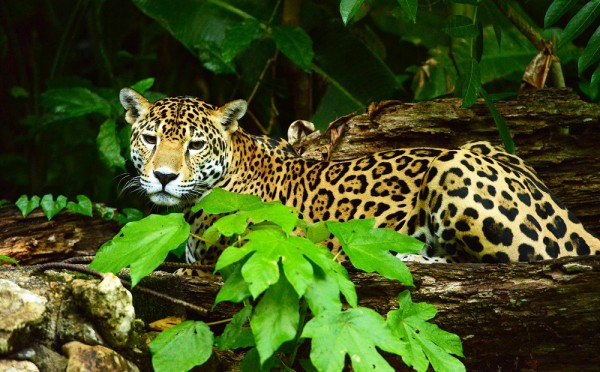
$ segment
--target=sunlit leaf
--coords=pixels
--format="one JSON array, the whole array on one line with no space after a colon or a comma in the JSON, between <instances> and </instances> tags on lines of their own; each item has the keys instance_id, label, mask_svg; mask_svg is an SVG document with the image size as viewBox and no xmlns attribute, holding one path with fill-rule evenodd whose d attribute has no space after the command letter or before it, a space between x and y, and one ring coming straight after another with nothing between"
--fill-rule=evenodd
<instances>
[{"instance_id":1,"label":"sunlit leaf","mask_svg":"<svg viewBox=\"0 0 600 372\"><path fill-rule=\"evenodd\" d=\"M116 125L115 120L111 118L103 122L101 126L96 140L97 146L101 159L109 169L125 169L125 160L121 154L121 149L119 140L117 136Z\"/></svg>"},{"instance_id":2,"label":"sunlit leaf","mask_svg":"<svg viewBox=\"0 0 600 372\"><path fill-rule=\"evenodd\" d=\"M515 145L511 135L502 116L497 109L492 99L483 88L479 90L488 108L493 119L497 126L497 128L503 141L504 146L507 152L511 154L515 154Z\"/></svg>"},{"instance_id":3,"label":"sunlit leaf","mask_svg":"<svg viewBox=\"0 0 600 372\"><path fill-rule=\"evenodd\" d=\"M66 208L71 212L87 216L92 217L92 205L91 201L87 196L83 195L77 195L77 203L70 201L67 204Z\"/></svg>"},{"instance_id":4,"label":"sunlit leaf","mask_svg":"<svg viewBox=\"0 0 600 372\"><path fill-rule=\"evenodd\" d=\"M140 93L140 94L144 94L146 91L152 87L155 81L155 78L151 77L144 79L137 82L132 85L131 86L132 89Z\"/></svg>"},{"instance_id":5,"label":"sunlit leaf","mask_svg":"<svg viewBox=\"0 0 600 372\"><path fill-rule=\"evenodd\" d=\"M212 349L214 336L210 329L204 322L188 320L160 333L148 346L152 354L152 365L155 372L186 371L204 363L209 359L214 349Z\"/></svg>"},{"instance_id":6,"label":"sunlit leaf","mask_svg":"<svg viewBox=\"0 0 600 372\"><path fill-rule=\"evenodd\" d=\"M30 200L27 195L21 195L15 203L17 207L21 212L23 217L25 217L29 214L36 208L39 206L40 198L37 196L32 196Z\"/></svg>"},{"instance_id":7,"label":"sunlit leaf","mask_svg":"<svg viewBox=\"0 0 600 372\"><path fill-rule=\"evenodd\" d=\"M280 25L282 26L277 26L272 29L272 35L278 49L290 59L296 65L306 72L310 70L314 54L312 40L308 34L303 29L299 27L287 25Z\"/></svg>"},{"instance_id":8,"label":"sunlit leaf","mask_svg":"<svg viewBox=\"0 0 600 372\"><path fill-rule=\"evenodd\" d=\"M340 0L340 12L344 25L348 24L356 14L363 4L365 0Z\"/></svg>"},{"instance_id":9,"label":"sunlit leaf","mask_svg":"<svg viewBox=\"0 0 600 372\"><path fill-rule=\"evenodd\" d=\"M96 113L106 116L111 115L111 107L108 101L102 98L88 89L80 87L74 87L72 88L66 88L52 89L48 90L42 94L42 104L45 108L49 109L53 116L53 120L61 120L79 117L87 114Z\"/></svg>"},{"instance_id":10,"label":"sunlit leaf","mask_svg":"<svg viewBox=\"0 0 600 372\"><path fill-rule=\"evenodd\" d=\"M56 199L56 201L53 200L52 194L47 194L42 197L40 204L42 209L48 220L50 220L63 209L67 206L67 198L63 195L59 195Z\"/></svg>"},{"instance_id":11,"label":"sunlit leaf","mask_svg":"<svg viewBox=\"0 0 600 372\"><path fill-rule=\"evenodd\" d=\"M225 62L231 62L236 56L249 47L253 40L257 37L261 30L260 23L253 19L248 19L231 27L227 30L225 38L221 46L222 56Z\"/></svg>"},{"instance_id":12,"label":"sunlit leaf","mask_svg":"<svg viewBox=\"0 0 600 372\"><path fill-rule=\"evenodd\" d=\"M230 322L226 325L222 335L215 339L215 343L218 347L220 351L254 346L255 344L252 332L249 326L245 326L249 319L252 312L252 306L246 306L235 315L234 315Z\"/></svg>"}]
</instances>

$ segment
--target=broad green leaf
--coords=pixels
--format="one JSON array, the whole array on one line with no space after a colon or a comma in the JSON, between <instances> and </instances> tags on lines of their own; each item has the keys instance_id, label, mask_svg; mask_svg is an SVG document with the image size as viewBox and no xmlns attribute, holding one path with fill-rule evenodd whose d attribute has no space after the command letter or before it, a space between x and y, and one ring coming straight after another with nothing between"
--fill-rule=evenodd
<instances>
[{"instance_id":1,"label":"broad green leaf","mask_svg":"<svg viewBox=\"0 0 600 372\"><path fill-rule=\"evenodd\" d=\"M328 239L330 235L329 229L328 229L325 221L321 221L313 224L308 224L306 227L306 237L314 243L319 243L324 241Z\"/></svg>"},{"instance_id":2,"label":"broad green leaf","mask_svg":"<svg viewBox=\"0 0 600 372\"><path fill-rule=\"evenodd\" d=\"M255 371L266 372L273 371L274 368L278 367L282 367L281 362L274 355L266 361L261 363L259 354L257 348L251 348L245 355L240 367L241 372L257 372Z\"/></svg>"},{"instance_id":3,"label":"broad green leaf","mask_svg":"<svg viewBox=\"0 0 600 372\"><path fill-rule=\"evenodd\" d=\"M111 112L111 107L109 102L86 88L75 87L73 88L66 88L52 89L48 90L42 94L42 105L49 110L53 115L53 120L61 120L79 117L87 114L96 113L106 116L110 116Z\"/></svg>"},{"instance_id":4,"label":"broad green leaf","mask_svg":"<svg viewBox=\"0 0 600 372\"><path fill-rule=\"evenodd\" d=\"M114 208L108 207L103 205L99 203L95 203L94 206L94 210L99 214L102 219L109 221L114 219L116 213L116 209Z\"/></svg>"},{"instance_id":5,"label":"broad green leaf","mask_svg":"<svg viewBox=\"0 0 600 372\"><path fill-rule=\"evenodd\" d=\"M479 65L475 59L471 59L466 72L464 73L464 77L462 89L462 97L463 101L461 105L462 108L468 108L475 104L477 99L479 96L479 92L481 88L481 82L480 69Z\"/></svg>"},{"instance_id":6,"label":"broad green leaf","mask_svg":"<svg viewBox=\"0 0 600 372\"><path fill-rule=\"evenodd\" d=\"M411 274L405 264L391 253L390 250L399 253L419 253L425 244L414 238L402 235L391 229L382 228L374 229L375 219L367 220L353 220L346 222L335 222L331 221L327 223L329 229L341 243L344 251L354 266L367 272L376 272L388 278L398 280L406 285L412 286L413 282Z\"/></svg>"},{"instance_id":7,"label":"broad green leaf","mask_svg":"<svg viewBox=\"0 0 600 372\"><path fill-rule=\"evenodd\" d=\"M117 215L116 220L119 224L124 225L130 222L141 220L141 219L145 217L143 212L137 209L133 208L125 208Z\"/></svg>"},{"instance_id":8,"label":"broad green leaf","mask_svg":"<svg viewBox=\"0 0 600 372\"><path fill-rule=\"evenodd\" d=\"M305 325L302 335L305 338L311 338L311 347L310 358L314 366L320 371L343 371L346 354L351 359L353 371L393 371L393 369L377 351L376 347L385 351L401 355L406 352L406 344L395 337L387 326L383 318L374 310L359 307L343 311L326 311L316 316Z\"/></svg>"},{"instance_id":9,"label":"broad green leaf","mask_svg":"<svg viewBox=\"0 0 600 372\"><path fill-rule=\"evenodd\" d=\"M245 210L253 207L258 204L262 203L260 197L253 195L239 194L227 191L220 188L214 188L211 192L192 208L192 212L197 212L201 209L208 214L228 213L240 210Z\"/></svg>"},{"instance_id":10,"label":"broad green leaf","mask_svg":"<svg viewBox=\"0 0 600 372\"><path fill-rule=\"evenodd\" d=\"M121 149L116 129L116 123L114 119L111 118L104 121L100 127L96 141L101 160L110 169L118 169L125 170L125 160L121 153Z\"/></svg>"},{"instance_id":11,"label":"broad green leaf","mask_svg":"<svg viewBox=\"0 0 600 372\"><path fill-rule=\"evenodd\" d=\"M299 324L299 303L298 296L293 288L283 275L280 275L278 281L266 291L258 304L252 317L250 323L256 344L260 357L261 365L285 342L292 340L296 335Z\"/></svg>"},{"instance_id":12,"label":"broad green leaf","mask_svg":"<svg viewBox=\"0 0 600 372\"><path fill-rule=\"evenodd\" d=\"M52 194L47 194L42 197L40 204L42 209L48 220L50 220L63 209L67 206L67 198L60 194L54 202Z\"/></svg>"},{"instance_id":13,"label":"broad green leaf","mask_svg":"<svg viewBox=\"0 0 600 372\"><path fill-rule=\"evenodd\" d=\"M339 311L342 309L342 304L340 300L340 291L338 283L332 275L325 274L321 268L314 264L313 269L315 278L314 279L305 292L304 297L308 304L313 315L318 315L326 311L336 310Z\"/></svg>"},{"instance_id":14,"label":"broad green leaf","mask_svg":"<svg viewBox=\"0 0 600 372\"><path fill-rule=\"evenodd\" d=\"M569 22L561 35L561 38L557 48L560 48L570 42L578 36L592 24L600 14L600 0L592 0L584 5L579 11Z\"/></svg>"},{"instance_id":15,"label":"broad green leaf","mask_svg":"<svg viewBox=\"0 0 600 372\"><path fill-rule=\"evenodd\" d=\"M87 216L92 217L92 204L90 200L87 196L83 195L77 195L77 203L69 201L66 206L67 210L71 211L71 212Z\"/></svg>"},{"instance_id":16,"label":"broad green leaf","mask_svg":"<svg viewBox=\"0 0 600 372\"><path fill-rule=\"evenodd\" d=\"M220 270L224 278L224 283L217 295L215 301L215 305L224 301L229 301L235 303L241 302L251 296L248 285L242 276L241 272L241 268L246 261L247 260L243 260L227 268L228 273L225 276L225 270Z\"/></svg>"},{"instance_id":17,"label":"broad green leaf","mask_svg":"<svg viewBox=\"0 0 600 372\"><path fill-rule=\"evenodd\" d=\"M598 66L592 75L590 84L590 88L594 89L598 89L598 88L600 85L600 65L598 65Z\"/></svg>"},{"instance_id":18,"label":"broad green leaf","mask_svg":"<svg viewBox=\"0 0 600 372\"><path fill-rule=\"evenodd\" d=\"M152 366L156 372L186 371L191 369L195 366L201 365L209 359L213 351L213 334L209 327L204 322L188 320L160 333L148 346L152 354Z\"/></svg>"},{"instance_id":19,"label":"broad green leaf","mask_svg":"<svg viewBox=\"0 0 600 372\"><path fill-rule=\"evenodd\" d=\"M223 334L215 339L215 343L220 351L254 346L255 344L251 329L247 326L244 326L249 319L252 312L252 306L246 306L235 315L234 315L232 319L226 326L223 332Z\"/></svg>"},{"instance_id":20,"label":"broad green leaf","mask_svg":"<svg viewBox=\"0 0 600 372\"><path fill-rule=\"evenodd\" d=\"M15 259L11 257L4 255L0 255L0 261L6 263L15 264L13 265L18 265L18 261Z\"/></svg>"},{"instance_id":21,"label":"broad green leaf","mask_svg":"<svg viewBox=\"0 0 600 372\"><path fill-rule=\"evenodd\" d=\"M203 66L216 74L230 74L235 73L235 68L231 62L226 60L221 53L219 46L217 43L210 41L206 41L202 43L194 45L194 49L196 50L198 58L202 61Z\"/></svg>"},{"instance_id":22,"label":"broad green leaf","mask_svg":"<svg viewBox=\"0 0 600 372\"><path fill-rule=\"evenodd\" d=\"M600 60L600 26L599 26L589 40L587 45L581 55L578 61L578 70L580 75L584 72L591 66Z\"/></svg>"},{"instance_id":23,"label":"broad green leaf","mask_svg":"<svg viewBox=\"0 0 600 372\"><path fill-rule=\"evenodd\" d=\"M348 24L360 9L364 2L364 0L341 0L339 9L342 20L345 26Z\"/></svg>"},{"instance_id":24,"label":"broad green leaf","mask_svg":"<svg viewBox=\"0 0 600 372\"><path fill-rule=\"evenodd\" d=\"M29 214L36 208L39 206L40 199L39 197L35 195L30 198L32 199L29 199L27 195L21 195L15 203L15 204L21 212L23 217L25 217Z\"/></svg>"},{"instance_id":25,"label":"broad green leaf","mask_svg":"<svg viewBox=\"0 0 600 372\"><path fill-rule=\"evenodd\" d=\"M398 0L399 5L413 23L416 23L416 18L418 7L418 0Z\"/></svg>"},{"instance_id":26,"label":"broad green leaf","mask_svg":"<svg viewBox=\"0 0 600 372\"><path fill-rule=\"evenodd\" d=\"M221 46L221 53L225 62L231 62L236 56L249 47L253 40L258 36L261 31L261 25L255 19L245 19L242 23L234 25L227 30L225 37Z\"/></svg>"},{"instance_id":27,"label":"broad green leaf","mask_svg":"<svg viewBox=\"0 0 600 372\"><path fill-rule=\"evenodd\" d=\"M577 4L580 0L554 0L546 12L544 19L544 28L547 28L551 26L563 16L567 12Z\"/></svg>"},{"instance_id":28,"label":"broad green leaf","mask_svg":"<svg viewBox=\"0 0 600 372\"><path fill-rule=\"evenodd\" d=\"M138 81L131 85L131 89L133 89L141 94L143 94L154 85L155 79L156 78L151 77Z\"/></svg>"},{"instance_id":29,"label":"broad green leaf","mask_svg":"<svg viewBox=\"0 0 600 372\"><path fill-rule=\"evenodd\" d=\"M310 37L304 30L297 26L281 25L272 28L272 36L278 49L290 59L296 65L306 72L310 71L311 66L314 55L312 39Z\"/></svg>"},{"instance_id":30,"label":"broad green leaf","mask_svg":"<svg viewBox=\"0 0 600 372\"><path fill-rule=\"evenodd\" d=\"M394 334L408 344L408 352L402 356L404 362L418 371L426 371L430 361L435 371L464 371L465 367L458 359L451 355L463 356L461 340L457 335L442 330L436 325L426 322L435 316L436 310L432 305L424 303L412 303L409 291L403 291L399 296L399 309L388 312L387 323Z\"/></svg>"},{"instance_id":31,"label":"broad green leaf","mask_svg":"<svg viewBox=\"0 0 600 372\"><path fill-rule=\"evenodd\" d=\"M477 26L473 22L473 20L465 16L459 15L452 15L448 20L445 26L442 30L450 36L453 37L464 38L468 38L477 36L479 32Z\"/></svg>"},{"instance_id":32,"label":"broad green leaf","mask_svg":"<svg viewBox=\"0 0 600 372\"><path fill-rule=\"evenodd\" d=\"M252 246L248 246L247 244L239 248L232 246L227 248L221 253L215 266L215 271L220 271L220 270L241 260L252 252L254 251Z\"/></svg>"},{"instance_id":33,"label":"broad green leaf","mask_svg":"<svg viewBox=\"0 0 600 372\"><path fill-rule=\"evenodd\" d=\"M175 249L189 237L190 225L185 220L182 213L173 213L168 215L151 215L139 221L131 222L124 226L116 237L103 245L90 265L92 269L103 272L110 272L117 273L128 265L131 269L132 286L136 285L142 278L151 272L164 261L169 251Z\"/></svg>"},{"instance_id":34,"label":"broad green leaf","mask_svg":"<svg viewBox=\"0 0 600 372\"><path fill-rule=\"evenodd\" d=\"M255 299L271 285L279 281L279 269L278 264L281 258L283 270L287 279L296 291L299 297L303 295L306 289L313 279L312 264L303 256L308 251L314 249L314 244L307 240L296 236L288 236L281 231L273 229L254 231L245 236L248 241L243 248L256 251L248 260L242 269L242 274L249 287L250 291Z\"/></svg>"},{"instance_id":35,"label":"broad green leaf","mask_svg":"<svg viewBox=\"0 0 600 372\"><path fill-rule=\"evenodd\" d=\"M480 91L483 98L493 119L497 126L500 135L503 141L503 144L507 152L511 154L515 154L515 145L509 130L505 123L504 119L497 109L492 99L482 87Z\"/></svg>"}]
</instances>

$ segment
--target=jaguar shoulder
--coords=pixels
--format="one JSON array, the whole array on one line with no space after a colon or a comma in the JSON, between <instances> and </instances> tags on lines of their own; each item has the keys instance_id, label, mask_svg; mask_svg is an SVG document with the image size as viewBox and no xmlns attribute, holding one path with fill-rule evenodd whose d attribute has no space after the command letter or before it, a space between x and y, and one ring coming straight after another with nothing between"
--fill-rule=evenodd
<instances>
[{"instance_id":1,"label":"jaguar shoulder","mask_svg":"<svg viewBox=\"0 0 600 372\"><path fill-rule=\"evenodd\" d=\"M427 244L423 257L438 257L457 262L515 262L600 253L600 240L586 229L547 188L532 169L520 159L484 142L470 143L458 149L410 148L381 152L348 161L332 162L309 161L298 156L287 142L249 134L237 125L246 111L246 102L238 99L219 108L190 97L167 98L151 103L135 91L125 88L120 95L127 121L132 125L131 156L139 175L140 186L157 205L190 207L215 187L237 192L257 195L266 200L279 200L300 210L304 218L312 222L331 219L343 221L354 218L374 218L377 224L420 239ZM185 254L188 262L213 263L220 253L214 246L209 249L191 237ZM194 231L201 232L213 222L213 217L187 211L187 217ZM333 240L327 244L336 252L340 246Z\"/></svg>"}]
</instances>

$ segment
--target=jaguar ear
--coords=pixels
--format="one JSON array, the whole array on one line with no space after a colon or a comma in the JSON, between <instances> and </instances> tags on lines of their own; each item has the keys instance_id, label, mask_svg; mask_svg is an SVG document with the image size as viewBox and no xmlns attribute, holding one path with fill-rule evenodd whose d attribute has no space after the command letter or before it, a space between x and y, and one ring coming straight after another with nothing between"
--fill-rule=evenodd
<instances>
[{"instance_id":1,"label":"jaguar ear","mask_svg":"<svg viewBox=\"0 0 600 372\"><path fill-rule=\"evenodd\" d=\"M147 99L134 90L130 88L123 88L120 92L120 101L126 112L125 118L128 123L132 125L142 116L148 111L150 104Z\"/></svg>"},{"instance_id":2,"label":"jaguar ear","mask_svg":"<svg viewBox=\"0 0 600 372\"><path fill-rule=\"evenodd\" d=\"M247 108L247 102L243 100L235 100L224 105L217 110L217 115L219 119L225 130L231 133L235 132L238 128L238 120L242 118L246 112Z\"/></svg>"}]
</instances>

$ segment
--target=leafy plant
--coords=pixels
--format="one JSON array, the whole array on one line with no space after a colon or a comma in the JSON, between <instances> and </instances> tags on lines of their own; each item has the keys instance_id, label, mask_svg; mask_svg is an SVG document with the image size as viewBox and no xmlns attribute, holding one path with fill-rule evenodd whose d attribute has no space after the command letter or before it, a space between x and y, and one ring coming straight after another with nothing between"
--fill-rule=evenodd
<instances>
[{"instance_id":1,"label":"leafy plant","mask_svg":"<svg viewBox=\"0 0 600 372\"><path fill-rule=\"evenodd\" d=\"M193 208L211 214L226 214L200 236L190 235L209 245L217 244L223 236L233 243L221 253L214 269L224 277L224 283L215 300L215 305L227 301L246 305L231 320L222 334L215 338L209 327L203 322L186 322L166 332L150 344L156 371L173 369L165 360L175 360L183 370L202 363L211 355L213 340L220 350L254 347L246 355L244 366L253 370L294 365L298 349L302 343L311 341L310 363L320 370L342 370L348 353L354 370L378 368L392 369L375 347L401 356L406 364L420 371L426 371L430 362L437 371L451 366L455 370L465 369L462 363L452 355L463 356L459 337L446 332L427 322L436 314L432 305L413 304L407 291L400 295L400 310L389 314L387 320L373 310L359 306L356 291L345 269L325 246L318 244L329 238L330 232L338 239L344 252L355 267L399 281L408 287L413 285L412 277L405 264L391 253L417 253L423 248L423 243L389 229L374 228L374 220L358 220L309 224L298 218L297 211L278 202L263 202L256 196L235 194L216 188ZM113 240L103 245L91 265L94 270L116 272L130 266L133 285L161 263L169 251L173 250L190 236L189 227L179 212L164 216L151 215L142 220L127 224ZM189 353L181 353L181 347L190 349Z\"/></svg>"}]
</instances>

